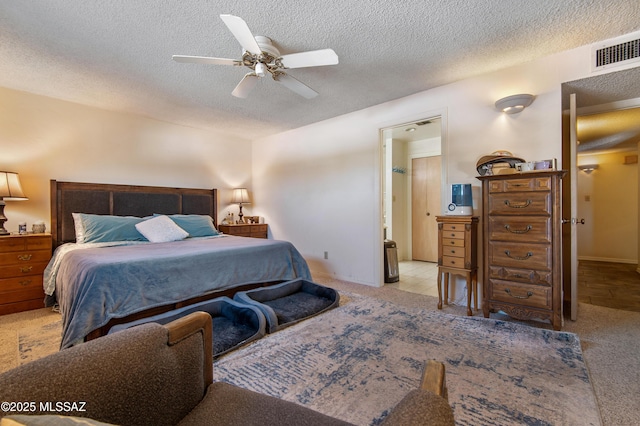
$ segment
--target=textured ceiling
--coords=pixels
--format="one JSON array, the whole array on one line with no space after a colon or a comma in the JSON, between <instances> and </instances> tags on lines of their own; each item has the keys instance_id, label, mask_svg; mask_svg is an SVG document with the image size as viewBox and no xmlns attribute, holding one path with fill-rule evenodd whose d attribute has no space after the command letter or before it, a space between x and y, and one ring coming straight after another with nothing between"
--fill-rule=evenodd
<instances>
[{"instance_id":1,"label":"textured ceiling","mask_svg":"<svg viewBox=\"0 0 640 426\"><path fill-rule=\"evenodd\" d=\"M213 128L251 139L326 119L428 89L579 46L640 30L640 8L637 0L483 0L397 0L323 0L257 0L252 2L195 0L0 0L0 86L112 110L130 112L196 127ZM340 57L340 65L291 70L290 74L321 94L309 101L265 78L246 100L231 96L231 92L246 71L238 67L178 63L171 60L173 54L241 58L241 49L218 15L233 14L243 18L255 35L267 35L283 54L331 47Z\"/></svg>"}]
</instances>

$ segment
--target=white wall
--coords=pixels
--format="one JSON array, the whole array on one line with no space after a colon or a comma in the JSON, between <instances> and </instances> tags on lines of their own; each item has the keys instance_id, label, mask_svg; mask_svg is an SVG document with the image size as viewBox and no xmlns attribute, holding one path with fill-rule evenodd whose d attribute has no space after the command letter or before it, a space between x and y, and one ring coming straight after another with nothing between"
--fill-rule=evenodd
<instances>
[{"instance_id":1,"label":"white wall","mask_svg":"<svg viewBox=\"0 0 640 426\"><path fill-rule=\"evenodd\" d=\"M49 180L190 187L199 188L220 188L219 203L222 215L227 207L231 187L251 185L251 142L243 140L231 140L208 131L163 122L140 116L116 113L0 87L0 170L17 171L29 201L7 201L5 211L8 221L5 226L8 231L17 233L19 221L28 222L28 229L35 220L44 220L50 230L50 213Z\"/></svg>"},{"instance_id":2,"label":"white wall","mask_svg":"<svg viewBox=\"0 0 640 426\"><path fill-rule=\"evenodd\" d=\"M446 183L470 183L479 188L475 166L479 156L504 148L526 159L561 158L561 83L588 75L590 50L585 47L512 68L437 88L322 122L258 140L253 142L253 172L256 197L269 220L274 236L292 241L310 262L313 272L374 286L383 285L382 265L380 129L431 116L443 115L443 140ZM521 114L510 116L498 113L493 106L496 99L518 93L536 94L535 102ZM322 251L329 251L329 260L322 260Z\"/></svg>"}]
</instances>

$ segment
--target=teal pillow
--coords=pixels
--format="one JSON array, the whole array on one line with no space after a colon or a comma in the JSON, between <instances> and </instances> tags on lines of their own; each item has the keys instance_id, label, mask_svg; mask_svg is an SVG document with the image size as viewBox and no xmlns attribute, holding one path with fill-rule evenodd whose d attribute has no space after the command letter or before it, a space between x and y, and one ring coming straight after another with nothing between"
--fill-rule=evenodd
<instances>
[{"instance_id":1,"label":"teal pillow","mask_svg":"<svg viewBox=\"0 0 640 426\"><path fill-rule=\"evenodd\" d=\"M199 237L214 236L219 234L214 225L212 217L205 215L189 215L175 214L173 215L166 215L170 218L181 228L188 232L190 237ZM158 214L154 214L154 216L158 216Z\"/></svg>"},{"instance_id":2,"label":"teal pillow","mask_svg":"<svg viewBox=\"0 0 640 426\"><path fill-rule=\"evenodd\" d=\"M110 242L123 241L148 241L136 228L135 225L147 219L145 218L126 216L97 215L81 213L73 213L76 235L76 243L80 244L85 243Z\"/></svg>"}]
</instances>

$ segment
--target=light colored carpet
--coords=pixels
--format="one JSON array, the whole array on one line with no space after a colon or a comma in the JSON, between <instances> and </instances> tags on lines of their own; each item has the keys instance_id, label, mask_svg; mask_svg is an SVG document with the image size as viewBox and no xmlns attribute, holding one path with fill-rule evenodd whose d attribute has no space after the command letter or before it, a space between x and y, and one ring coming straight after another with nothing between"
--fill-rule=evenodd
<instances>
[{"instance_id":1,"label":"light colored carpet","mask_svg":"<svg viewBox=\"0 0 640 426\"><path fill-rule=\"evenodd\" d=\"M640 393L640 313L617 310L579 303L578 322L566 321L563 330L575 333L579 336L585 361L589 372L604 425L609 426L627 425L632 426L640 425L640 405L637 400ZM59 346L60 330L45 332L44 325L60 321L60 316L47 308L15 314L0 316L0 372L14 367L28 359L35 359L57 351ZM333 279L329 277L314 277L315 281L335 288L339 290L370 296L389 301L405 306L436 310L437 298L405 292L388 287L374 288ZM465 316L466 307L450 305L445 306L442 312L456 315ZM27 334L38 340L49 340L47 347L28 341ZM31 348L29 356L20 354L19 343L21 334L23 348ZM540 328L551 328L545 323L531 323ZM510 317L495 315L491 317L509 321ZM35 333L27 331L35 329ZM476 316L482 315L476 312Z\"/></svg>"},{"instance_id":2,"label":"light colored carpet","mask_svg":"<svg viewBox=\"0 0 640 426\"><path fill-rule=\"evenodd\" d=\"M424 361L435 358L445 364L449 399L457 425L529 424L544 425L600 425L600 416L577 336L572 333L551 331L492 319L462 317L425 309L403 307L394 303L364 296L342 293L351 300L343 306L264 338L225 356L214 363L214 380L227 382L262 393L301 404L323 413L357 425L378 424L407 393L418 386Z\"/></svg>"}]
</instances>

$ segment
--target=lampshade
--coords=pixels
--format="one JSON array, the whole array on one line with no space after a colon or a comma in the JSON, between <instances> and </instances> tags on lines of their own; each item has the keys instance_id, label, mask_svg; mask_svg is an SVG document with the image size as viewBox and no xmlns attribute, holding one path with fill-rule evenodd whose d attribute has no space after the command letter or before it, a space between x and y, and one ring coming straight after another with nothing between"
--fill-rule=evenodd
<instances>
[{"instance_id":1,"label":"lampshade","mask_svg":"<svg viewBox=\"0 0 640 426\"><path fill-rule=\"evenodd\" d=\"M520 112L530 105L534 101L534 96L530 94L517 94L500 99L495 102L495 106L498 110L503 112L507 114L514 114Z\"/></svg>"},{"instance_id":2,"label":"lampshade","mask_svg":"<svg viewBox=\"0 0 640 426\"><path fill-rule=\"evenodd\" d=\"M231 203L240 204L248 204L251 202L249 197L248 190L245 188L235 188L237 189L233 189Z\"/></svg>"},{"instance_id":3,"label":"lampshade","mask_svg":"<svg viewBox=\"0 0 640 426\"><path fill-rule=\"evenodd\" d=\"M0 198L6 200L26 200L28 199L25 195L22 189L19 178L18 174L13 172L0 171Z\"/></svg>"}]
</instances>

